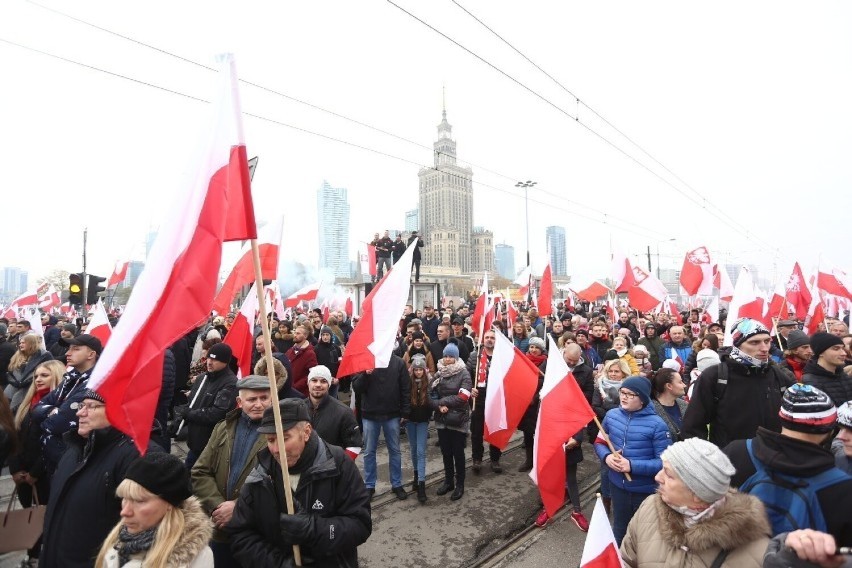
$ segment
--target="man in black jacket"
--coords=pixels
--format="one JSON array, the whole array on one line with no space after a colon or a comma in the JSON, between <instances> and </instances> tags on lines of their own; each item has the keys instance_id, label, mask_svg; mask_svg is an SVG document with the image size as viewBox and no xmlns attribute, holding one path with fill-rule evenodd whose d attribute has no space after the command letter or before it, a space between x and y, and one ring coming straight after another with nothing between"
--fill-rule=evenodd
<instances>
[{"instance_id":1,"label":"man in black jacket","mask_svg":"<svg viewBox=\"0 0 852 568\"><path fill-rule=\"evenodd\" d=\"M852 379L843 373L846 357L846 352L844 344L841 338L829 333L815 333L811 339L810 344L813 351L813 357L806 363L802 380L803 384L810 384L825 392L831 399L834 405L838 407L852 399Z\"/></svg>"},{"instance_id":2,"label":"man in black jacket","mask_svg":"<svg viewBox=\"0 0 852 568\"><path fill-rule=\"evenodd\" d=\"M331 567L349 567L358 565L357 546L365 542L372 532L370 499L354 462L338 447L326 443L312 430L307 407L300 401L288 399L279 404L284 440L278 440L275 432L273 408L266 409L259 432L267 438L267 447L259 452L257 466L247 479L242 489L228 527L232 537L232 550L235 558L245 566L293 566L293 545L299 545L303 565ZM295 514L286 514L284 487L281 468L285 462L290 476L298 476L298 484L293 496Z\"/></svg>"},{"instance_id":3,"label":"man in black jacket","mask_svg":"<svg viewBox=\"0 0 852 568\"><path fill-rule=\"evenodd\" d=\"M325 442L342 448L350 454L353 459L359 454L363 443L363 437L354 414L348 406L329 394L332 377L330 370L325 365L318 365L309 370L308 381L309 397L304 402L310 414L312 427Z\"/></svg>"},{"instance_id":4,"label":"man in black jacket","mask_svg":"<svg viewBox=\"0 0 852 568\"><path fill-rule=\"evenodd\" d=\"M371 497L375 492L377 477L376 450L380 433L384 433L389 459L389 467L392 490L399 500L408 498L403 486L399 437L401 419L410 417L410 377L404 361L399 357L392 354L387 367L368 370L355 376L352 382L352 389L359 396L364 435L364 467L365 485Z\"/></svg>"},{"instance_id":5,"label":"man in black jacket","mask_svg":"<svg viewBox=\"0 0 852 568\"><path fill-rule=\"evenodd\" d=\"M429 342L429 349L433 359L436 363L443 358L443 350L449 342L455 343L459 349L459 357L461 361L467 361L470 356L470 351L466 343L455 338L450 324L446 322L441 322L437 328L437 340Z\"/></svg>"},{"instance_id":6,"label":"man in black jacket","mask_svg":"<svg viewBox=\"0 0 852 568\"><path fill-rule=\"evenodd\" d=\"M76 431L70 431L65 436L67 448L53 477L49 502L44 523L43 548L39 565L43 568L91 568L103 541L120 518L121 500L114 494L128 467L140 455L132 440L111 426L107 418L104 400L96 391L85 389L79 403L74 403L79 424ZM156 443L149 442L147 451L163 451Z\"/></svg>"},{"instance_id":7,"label":"man in black jacket","mask_svg":"<svg viewBox=\"0 0 852 568\"><path fill-rule=\"evenodd\" d=\"M472 460L473 460L472 471L476 476L480 474L484 450L484 425L485 421L484 412L487 393L487 380L496 340L495 330L486 330L483 334L483 340L479 350L470 354L466 360L466 365L472 380L473 387L471 393L472 399L474 400L470 420ZM503 469L499 462L503 452L497 447L489 443L490 468L495 473L502 473Z\"/></svg>"},{"instance_id":8,"label":"man in black jacket","mask_svg":"<svg viewBox=\"0 0 852 568\"><path fill-rule=\"evenodd\" d=\"M745 440L734 441L723 450L737 470L730 485L739 488L756 473L755 460L774 478L779 474L787 476L786 482L795 485L790 491L800 491L807 495L808 481L820 474L834 470L836 481L815 492L827 531L834 536L837 547L852 547L852 478L836 468L834 454L828 449L836 422L836 409L825 393L809 385L795 384L785 392L779 415L782 429L779 433L760 428L751 442L751 453ZM767 503L767 511L778 535L778 525L786 523L791 514L791 510L777 511L778 503ZM818 530L818 519L811 518L809 525L798 527ZM759 485L747 484L745 488L756 493L762 489ZM809 515L817 514L808 506Z\"/></svg>"},{"instance_id":9,"label":"man in black jacket","mask_svg":"<svg viewBox=\"0 0 852 568\"><path fill-rule=\"evenodd\" d=\"M195 381L193 388L188 397L190 402L188 406L174 407L175 422L179 424L184 420L187 425L187 445L189 449L186 458L187 469L191 469L206 445L216 424L225 418L228 412L236 407L237 390L236 383L236 376L229 366L233 353L229 345L220 343L212 346L208 352L207 361L207 373Z\"/></svg>"},{"instance_id":10,"label":"man in black jacket","mask_svg":"<svg viewBox=\"0 0 852 568\"><path fill-rule=\"evenodd\" d=\"M775 432L780 432L781 426L778 415L784 391L794 382L793 378L782 371L769 357L771 338L769 332L760 322L744 317L733 326L733 345L730 354L722 356L721 363L703 371L693 390L691 399L683 418L683 433L685 438L698 437L708 440L723 449L731 441L752 438L760 426Z\"/></svg>"},{"instance_id":11,"label":"man in black jacket","mask_svg":"<svg viewBox=\"0 0 852 568\"><path fill-rule=\"evenodd\" d=\"M418 231L411 231L411 235L407 242L407 246L410 246L417 239L417 244L413 252L413 261L412 265L415 272L415 282L419 282L420 275L421 255L420 248L424 247L424 240L418 236Z\"/></svg>"}]
</instances>

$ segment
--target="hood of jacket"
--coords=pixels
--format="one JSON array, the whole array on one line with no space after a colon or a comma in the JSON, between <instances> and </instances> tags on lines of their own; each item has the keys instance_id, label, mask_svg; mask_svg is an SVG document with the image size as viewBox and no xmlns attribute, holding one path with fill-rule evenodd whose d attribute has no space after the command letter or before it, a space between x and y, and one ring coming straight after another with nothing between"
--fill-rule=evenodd
<instances>
[{"instance_id":1,"label":"hood of jacket","mask_svg":"<svg viewBox=\"0 0 852 568\"><path fill-rule=\"evenodd\" d=\"M819 365L817 361L812 359L805 364L804 373L831 379L843 378L843 372L842 367L838 368L835 372L832 372Z\"/></svg>"},{"instance_id":2,"label":"hood of jacket","mask_svg":"<svg viewBox=\"0 0 852 568\"><path fill-rule=\"evenodd\" d=\"M825 447L786 436L760 427L753 441L753 450L755 455L766 467L782 473L790 474L799 477L809 477L820 473L834 466L835 462L833 454Z\"/></svg>"},{"instance_id":3,"label":"hood of jacket","mask_svg":"<svg viewBox=\"0 0 852 568\"><path fill-rule=\"evenodd\" d=\"M183 502L181 509L185 522L184 530L170 557L168 566L187 566L206 548L212 535L213 529L211 521L202 508L197 498L192 497Z\"/></svg>"},{"instance_id":4,"label":"hood of jacket","mask_svg":"<svg viewBox=\"0 0 852 568\"><path fill-rule=\"evenodd\" d=\"M701 551L716 548L731 550L741 547L761 538L770 536L771 532L763 504L757 498L731 490L727 495L725 504L718 509L712 517L687 528L683 516L666 505L658 495L654 496L657 513L660 520L660 533L664 540L670 545L676 548L686 547L691 551Z\"/></svg>"}]
</instances>

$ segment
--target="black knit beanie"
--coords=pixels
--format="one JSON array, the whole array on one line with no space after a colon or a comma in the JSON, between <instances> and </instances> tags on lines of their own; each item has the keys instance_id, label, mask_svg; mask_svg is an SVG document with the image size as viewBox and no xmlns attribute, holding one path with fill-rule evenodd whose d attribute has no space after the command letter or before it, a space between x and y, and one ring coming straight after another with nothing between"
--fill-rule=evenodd
<instances>
[{"instance_id":1,"label":"black knit beanie","mask_svg":"<svg viewBox=\"0 0 852 568\"><path fill-rule=\"evenodd\" d=\"M834 345L843 345L843 342L841 338L829 333L821 332L814 334L811 338L810 342L813 352L813 359L817 360L822 353Z\"/></svg>"},{"instance_id":2,"label":"black knit beanie","mask_svg":"<svg viewBox=\"0 0 852 568\"><path fill-rule=\"evenodd\" d=\"M176 507L192 495L190 475L183 462L175 456L162 452L155 452L149 451L145 456L138 459L128 467L125 478L133 480L146 489Z\"/></svg>"}]
</instances>

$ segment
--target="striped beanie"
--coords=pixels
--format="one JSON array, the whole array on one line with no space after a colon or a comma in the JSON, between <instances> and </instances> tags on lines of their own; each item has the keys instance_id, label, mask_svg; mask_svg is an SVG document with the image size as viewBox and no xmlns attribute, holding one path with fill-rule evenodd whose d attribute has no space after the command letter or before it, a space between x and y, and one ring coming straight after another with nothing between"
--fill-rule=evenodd
<instances>
[{"instance_id":1,"label":"striped beanie","mask_svg":"<svg viewBox=\"0 0 852 568\"><path fill-rule=\"evenodd\" d=\"M782 427L795 431L806 433L829 433L833 431L836 422L837 414L836 408L828 395L819 389L807 384L795 384L786 390L783 397L779 415Z\"/></svg>"}]
</instances>

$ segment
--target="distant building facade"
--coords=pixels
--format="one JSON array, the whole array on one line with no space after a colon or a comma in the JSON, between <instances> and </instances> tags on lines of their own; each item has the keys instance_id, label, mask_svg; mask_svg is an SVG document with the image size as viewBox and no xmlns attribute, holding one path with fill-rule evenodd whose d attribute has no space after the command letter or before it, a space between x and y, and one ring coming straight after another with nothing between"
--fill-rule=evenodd
<instances>
[{"instance_id":1,"label":"distant building facade","mask_svg":"<svg viewBox=\"0 0 852 568\"><path fill-rule=\"evenodd\" d=\"M567 255L565 231L564 227L558 226L548 226L546 229L546 245L549 253L552 276L567 276Z\"/></svg>"},{"instance_id":2,"label":"distant building facade","mask_svg":"<svg viewBox=\"0 0 852 568\"><path fill-rule=\"evenodd\" d=\"M23 270L18 267L4 267L0 273L0 296L4 297L7 301L13 299L26 291L28 287L28 272Z\"/></svg>"},{"instance_id":3,"label":"distant building facade","mask_svg":"<svg viewBox=\"0 0 852 568\"><path fill-rule=\"evenodd\" d=\"M481 227L474 227L472 235L471 260L471 272L474 274L484 272L491 274L495 271L493 233Z\"/></svg>"},{"instance_id":4,"label":"distant building facade","mask_svg":"<svg viewBox=\"0 0 852 568\"><path fill-rule=\"evenodd\" d=\"M514 247L504 243L495 245L496 271L500 277L512 280L516 277L515 266L515 254Z\"/></svg>"},{"instance_id":5,"label":"distant building facade","mask_svg":"<svg viewBox=\"0 0 852 568\"><path fill-rule=\"evenodd\" d=\"M407 234L409 234L413 231L419 231L419 209L413 209L405 212L405 223L404 227Z\"/></svg>"},{"instance_id":6,"label":"distant building facade","mask_svg":"<svg viewBox=\"0 0 852 568\"><path fill-rule=\"evenodd\" d=\"M347 189L333 187L325 180L317 192L317 216L319 259L318 265L320 269L329 269L336 277L351 278L351 268L349 256L349 231L350 211Z\"/></svg>"}]
</instances>

